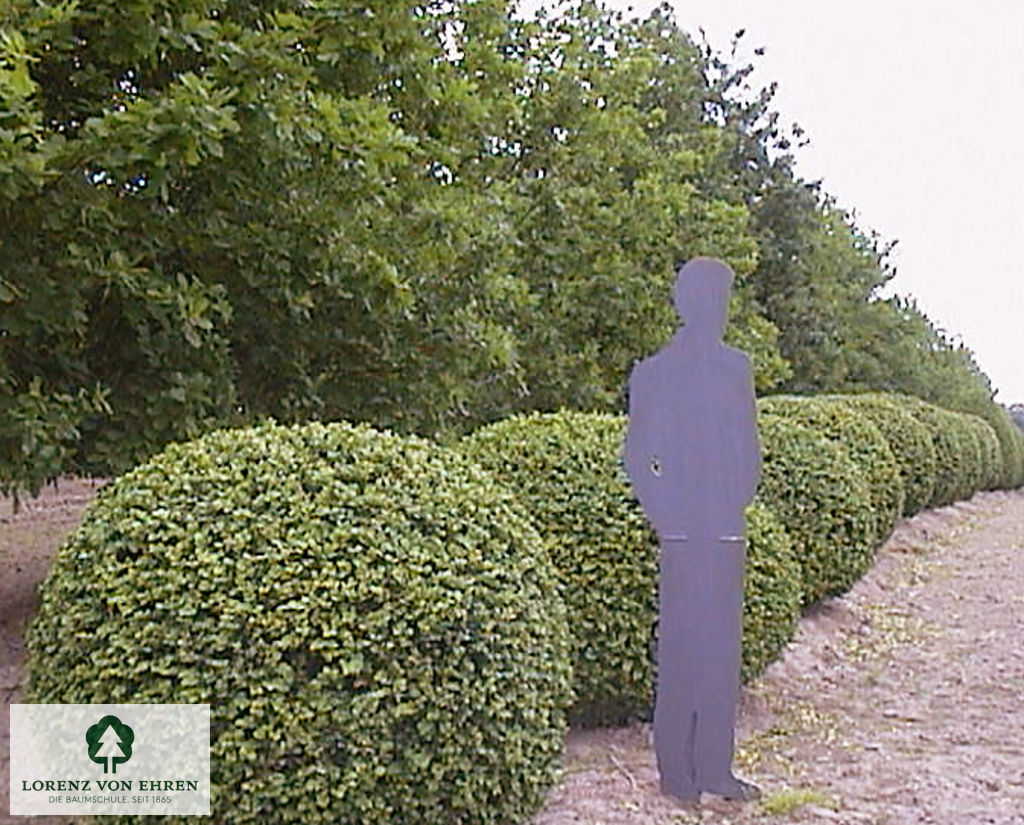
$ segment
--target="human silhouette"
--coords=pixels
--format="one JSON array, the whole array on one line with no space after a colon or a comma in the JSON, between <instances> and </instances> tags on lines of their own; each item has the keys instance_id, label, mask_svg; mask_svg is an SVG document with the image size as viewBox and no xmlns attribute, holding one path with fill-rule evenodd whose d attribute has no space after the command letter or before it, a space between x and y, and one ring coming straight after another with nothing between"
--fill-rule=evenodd
<instances>
[{"instance_id":1,"label":"human silhouette","mask_svg":"<svg viewBox=\"0 0 1024 825\"><path fill-rule=\"evenodd\" d=\"M654 738L662 790L685 801L706 792L729 798L753 799L758 789L734 777L732 770L734 723L739 691L745 524L744 511L754 496L761 468L751 364L746 354L722 344L733 272L718 260L697 258L679 269L674 301L684 324L663 349L635 366L629 380L629 421L624 450L625 465L637 496L660 541L659 617Z\"/></svg>"}]
</instances>

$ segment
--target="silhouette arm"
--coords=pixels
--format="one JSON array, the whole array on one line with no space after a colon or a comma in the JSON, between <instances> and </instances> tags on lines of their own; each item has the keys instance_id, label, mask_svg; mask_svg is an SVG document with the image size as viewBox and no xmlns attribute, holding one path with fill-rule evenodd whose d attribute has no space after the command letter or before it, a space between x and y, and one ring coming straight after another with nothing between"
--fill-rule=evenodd
<instances>
[{"instance_id":1,"label":"silhouette arm","mask_svg":"<svg viewBox=\"0 0 1024 825\"><path fill-rule=\"evenodd\" d=\"M746 408L748 425L745 429L744 435L743 454L749 457L745 467L748 471L743 480L745 499L748 503L755 497L761 472L762 465L761 448L757 426L757 409L752 370L749 359L744 357L745 376L748 389L746 401Z\"/></svg>"}]
</instances>

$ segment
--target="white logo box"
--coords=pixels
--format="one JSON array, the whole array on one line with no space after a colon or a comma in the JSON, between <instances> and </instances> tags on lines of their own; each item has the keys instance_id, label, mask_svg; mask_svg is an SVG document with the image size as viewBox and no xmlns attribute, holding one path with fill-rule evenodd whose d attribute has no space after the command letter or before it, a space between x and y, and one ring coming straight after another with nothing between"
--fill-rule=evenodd
<instances>
[{"instance_id":1,"label":"white logo box","mask_svg":"<svg viewBox=\"0 0 1024 825\"><path fill-rule=\"evenodd\" d=\"M10 706L10 815L210 815L210 705L150 704L14 704Z\"/></svg>"}]
</instances>

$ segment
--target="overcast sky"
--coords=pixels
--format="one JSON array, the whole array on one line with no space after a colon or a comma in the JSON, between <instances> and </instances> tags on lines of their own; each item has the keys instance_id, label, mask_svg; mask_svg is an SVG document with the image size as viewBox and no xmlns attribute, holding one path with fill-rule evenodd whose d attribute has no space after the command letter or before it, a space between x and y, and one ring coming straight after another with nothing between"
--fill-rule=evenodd
<instances>
[{"instance_id":1,"label":"overcast sky","mask_svg":"<svg viewBox=\"0 0 1024 825\"><path fill-rule=\"evenodd\" d=\"M937 325L964 340L998 390L997 400L1006 404L1024 401L1024 87L1024 2L1017 0L731 0L671 0L683 28L694 34L702 26L713 45L725 52L738 28L746 30L738 58L759 66L753 79L763 85L778 81L776 107L784 123L798 122L812 142L797 152L797 171L805 179L821 179L843 208L856 210L858 224L899 242L894 257L898 272L890 291L913 296ZM657 2L606 0L605 5L646 14ZM765 47L763 58L752 55L756 47Z\"/></svg>"}]
</instances>

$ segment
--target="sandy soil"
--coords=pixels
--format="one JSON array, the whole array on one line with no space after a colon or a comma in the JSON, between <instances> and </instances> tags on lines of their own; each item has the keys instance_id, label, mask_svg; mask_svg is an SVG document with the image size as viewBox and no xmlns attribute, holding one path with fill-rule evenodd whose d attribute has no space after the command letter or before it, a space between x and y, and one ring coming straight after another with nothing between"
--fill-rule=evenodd
<instances>
[{"instance_id":1,"label":"sandy soil","mask_svg":"<svg viewBox=\"0 0 1024 825\"><path fill-rule=\"evenodd\" d=\"M880 553L875 567L849 594L816 607L803 618L797 637L760 680L744 689L738 724L737 772L763 788L760 802L733 803L706 796L698 804L682 805L658 793L649 726L640 724L622 729L572 732L568 739L563 780L550 793L548 806L531 825L682 825L686 823L841 823L969 825L1024 825L1024 492L979 494L973 500L905 520ZM17 699L23 675L22 632L35 604L37 587L62 536L76 524L95 486L88 482L65 482L14 514L9 502L0 503L0 690L6 706ZM28 820L8 817L8 716L5 706L0 726L0 822Z\"/></svg>"},{"instance_id":2,"label":"sandy soil","mask_svg":"<svg viewBox=\"0 0 1024 825\"><path fill-rule=\"evenodd\" d=\"M764 794L759 803L735 803L704 796L699 804L681 805L658 793L649 725L614 731L573 732L568 741L564 779L550 794L548 808L534 819L533 825L678 825L682 823L840 823L970 825L1024 823L1024 492L979 494L972 500L905 520L879 554L875 567L846 595L818 606L803 618L796 638L760 680L744 689L737 729L737 773L759 784Z\"/></svg>"},{"instance_id":3,"label":"sandy soil","mask_svg":"<svg viewBox=\"0 0 1024 825\"><path fill-rule=\"evenodd\" d=\"M37 604L38 586L48 571L52 557L66 534L78 524L86 505L95 494L99 482L76 480L61 480L58 485L47 487L38 498L23 500L16 512L12 500L0 498L0 696L3 700L3 709L0 715L0 823L40 823L54 825L71 820L55 817L9 817L9 705L18 702L23 675L24 656L23 631Z\"/></svg>"}]
</instances>

